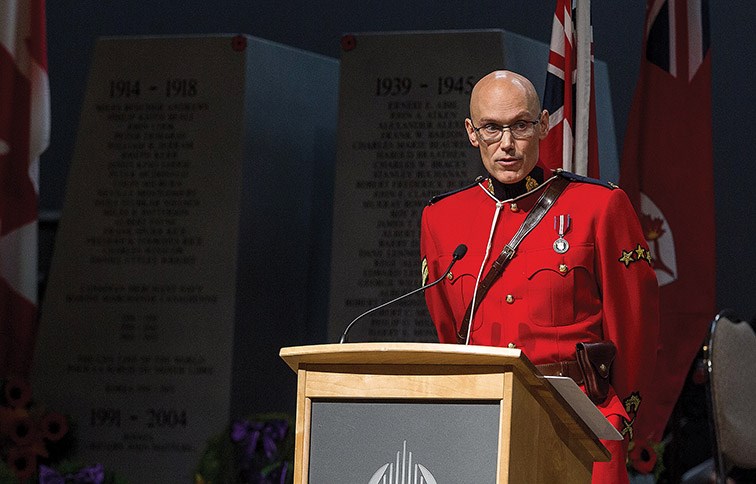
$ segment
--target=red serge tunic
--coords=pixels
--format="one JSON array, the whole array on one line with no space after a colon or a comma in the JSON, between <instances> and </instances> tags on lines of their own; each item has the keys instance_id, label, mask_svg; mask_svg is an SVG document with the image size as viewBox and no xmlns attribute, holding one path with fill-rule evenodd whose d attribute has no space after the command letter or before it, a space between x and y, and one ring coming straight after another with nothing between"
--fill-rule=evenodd
<instances>
[{"instance_id":1,"label":"red serge tunic","mask_svg":"<svg viewBox=\"0 0 756 484\"><path fill-rule=\"evenodd\" d=\"M633 423L645 386L650 384L655 362L658 332L658 287L649 250L636 215L625 193L619 189L599 181L587 179L570 183L541 221L521 243L514 257L483 299L473 318L470 344L519 348L534 365L575 360L576 343L612 340L618 350L611 374L612 390L600 409L622 432ZM468 246L467 256L457 262L447 280L425 292L428 307L441 343L456 343L456 332L461 326L465 311L472 300L478 278L483 278L496 258L518 229L546 186L547 182L517 198L499 202L486 187L484 182L444 197L423 209L420 241L424 280L436 280L451 262L452 253L460 243ZM559 238L560 225L569 248L560 254L553 243ZM613 465L624 474L624 456ZM491 242L490 254L485 257L489 238Z\"/></svg>"}]
</instances>

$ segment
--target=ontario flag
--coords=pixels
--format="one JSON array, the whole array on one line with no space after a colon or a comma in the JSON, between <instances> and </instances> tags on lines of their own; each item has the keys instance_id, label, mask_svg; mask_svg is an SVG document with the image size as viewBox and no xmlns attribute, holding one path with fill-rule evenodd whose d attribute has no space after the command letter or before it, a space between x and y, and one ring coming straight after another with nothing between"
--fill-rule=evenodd
<instances>
[{"instance_id":1,"label":"ontario flag","mask_svg":"<svg viewBox=\"0 0 756 484\"><path fill-rule=\"evenodd\" d=\"M48 146L50 121L46 49L45 8L43 0L3 0L0 4L0 377L29 375L37 328L37 224L39 156Z\"/></svg>"},{"instance_id":2,"label":"ontario flag","mask_svg":"<svg viewBox=\"0 0 756 484\"><path fill-rule=\"evenodd\" d=\"M709 41L708 2L704 0L648 0L647 4L643 48L639 77L629 118L621 162L621 185L634 203L653 256L653 262L660 288L660 339L653 393L641 396L644 419L635 426L636 437L659 440L680 393L692 361L703 343L716 310L715 293L715 240L711 103L711 59Z\"/></svg>"},{"instance_id":3,"label":"ontario flag","mask_svg":"<svg viewBox=\"0 0 756 484\"><path fill-rule=\"evenodd\" d=\"M595 178L599 178L599 166L592 42L592 29L590 21L590 0L580 0L579 5L571 0L557 0L553 22L548 65L544 93L544 108L550 112L549 133L540 145L541 159L551 170L559 168ZM579 16L587 21L576 22ZM579 51L585 53L584 59L579 55Z\"/></svg>"}]
</instances>

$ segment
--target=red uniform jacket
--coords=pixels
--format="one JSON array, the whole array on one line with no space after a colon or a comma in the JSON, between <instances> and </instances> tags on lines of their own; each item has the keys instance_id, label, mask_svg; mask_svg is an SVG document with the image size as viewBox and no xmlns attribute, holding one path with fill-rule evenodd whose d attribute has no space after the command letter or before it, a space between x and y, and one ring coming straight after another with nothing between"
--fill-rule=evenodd
<instances>
[{"instance_id":1,"label":"red uniform jacket","mask_svg":"<svg viewBox=\"0 0 756 484\"><path fill-rule=\"evenodd\" d=\"M601 182L572 181L567 187L540 223L522 242L500 278L493 284L474 315L470 344L520 348L533 364L575 360L576 343L608 339L616 343L617 353L611 376L613 390L599 409L626 433L636 416L645 385L649 384L654 369L658 330L658 287L648 247L633 208L622 190ZM472 299L491 234L491 249L481 275L481 279L520 226L547 183L515 199L504 201L496 217L497 202L484 182L442 198L424 208L422 217L421 252L425 280L436 280L449 265L454 250L460 243L468 246L468 253L454 267L448 279L425 292L428 307L441 343L456 343L456 332ZM555 251L560 219L569 248L563 254Z\"/></svg>"}]
</instances>

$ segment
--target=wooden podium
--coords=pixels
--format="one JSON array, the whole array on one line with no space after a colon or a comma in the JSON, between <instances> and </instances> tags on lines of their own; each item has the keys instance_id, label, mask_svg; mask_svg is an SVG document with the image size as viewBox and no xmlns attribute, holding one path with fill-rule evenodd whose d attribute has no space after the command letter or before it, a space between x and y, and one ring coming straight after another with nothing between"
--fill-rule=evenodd
<instances>
[{"instance_id":1,"label":"wooden podium","mask_svg":"<svg viewBox=\"0 0 756 484\"><path fill-rule=\"evenodd\" d=\"M516 483L590 482L593 461L609 461L610 454L585 422L519 350L491 347L417 343L349 343L282 348L280 355L298 375L294 483L340 482L391 483L479 482ZM400 450L381 461L380 434L394 423L414 437L415 453L407 451L408 439L398 443ZM476 426L493 433L491 456L475 449L468 458L464 452L481 438L466 439L465 433ZM452 472L471 462L475 471L482 471L486 478L449 477L443 473L446 465ZM314 458L317 446L334 447L335 457ZM417 445L440 445L441 450L417 451ZM472 415L470 422L454 429L457 420L462 421ZM419 435L440 429L441 437ZM337 477L314 478L329 472L338 472ZM420 464L434 458L440 459L434 466ZM348 441L348 432L356 432L358 438ZM406 407L410 412L407 417L400 416ZM483 417L474 417L479 410L484 410ZM463 413L455 415L458 403ZM358 470L359 465L368 465L367 470ZM421 427L409 429L419 421ZM371 419L384 420L372 424ZM368 427L359 429L363 421Z\"/></svg>"}]
</instances>

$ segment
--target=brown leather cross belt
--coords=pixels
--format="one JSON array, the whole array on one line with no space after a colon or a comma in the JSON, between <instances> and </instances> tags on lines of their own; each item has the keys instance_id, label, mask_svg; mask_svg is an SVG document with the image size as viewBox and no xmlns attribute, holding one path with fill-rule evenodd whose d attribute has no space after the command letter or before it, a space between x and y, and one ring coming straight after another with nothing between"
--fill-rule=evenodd
<instances>
[{"instance_id":1,"label":"brown leather cross belt","mask_svg":"<svg viewBox=\"0 0 756 484\"><path fill-rule=\"evenodd\" d=\"M560 362L546 364L535 365L538 370L545 376L566 376L572 378L580 386L583 382L583 374L577 361L564 361Z\"/></svg>"}]
</instances>

